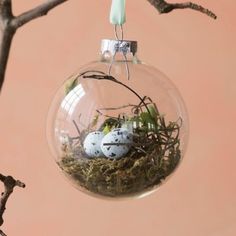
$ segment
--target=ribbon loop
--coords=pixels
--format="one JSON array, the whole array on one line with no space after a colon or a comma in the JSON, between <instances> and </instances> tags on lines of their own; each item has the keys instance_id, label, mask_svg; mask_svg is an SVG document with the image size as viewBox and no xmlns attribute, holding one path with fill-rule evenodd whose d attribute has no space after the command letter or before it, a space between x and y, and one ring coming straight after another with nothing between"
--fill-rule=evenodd
<instances>
[{"instance_id":1,"label":"ribbon loop","mask_svg":"<svg viewBox=\"0 0 236 236\"><path fill-rule=\"evenodd\" d=\"M124 0L112 0L111 10L110 15L110 23L114 25L123 25L126 21L126 16L125 9L126 1Z\"/></svg>"}]
</instances>

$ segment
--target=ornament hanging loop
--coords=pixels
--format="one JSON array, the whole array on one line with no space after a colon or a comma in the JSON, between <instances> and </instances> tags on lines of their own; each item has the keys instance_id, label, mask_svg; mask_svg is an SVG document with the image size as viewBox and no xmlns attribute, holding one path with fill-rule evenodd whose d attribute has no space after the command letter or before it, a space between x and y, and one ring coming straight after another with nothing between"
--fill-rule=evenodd
<instances>
[{"instance_id":1,"label":"ornament hanging loop","mask_svg":"<svg viewBox=\"0 0 236 236\"><path fill-rule=\"evenodd\" d=\"M122 42L124 39L124 34L123 25L115 25L114 28L115 35L116 39L117 40ZM120 27L120 36L122 37L119 37L118 27L119 29Z\"/></svg>"},{"instance_id":2,"label":"ornament hanging loop","mask_svg":"<svg viewBox=\"0 0 236 236\"><path fill-rule=\"evenodd\" d=\"M114 30L117 43L115 46L115 52L113 55L112 60L109 67L108 73L109 75L111 74L111 70L114 63L117 52L121 52L123 55L125 62L126 69L127 73L127 78L129 81L130 75L130 74L127 57L127 46L126 48L124 44L123 46L124 37L123 24L125 23L126 19L125 5L126 1L124 0L112 0L111 10L110 15L110 23L114 25ZM118 27L119 29L120 32L118 32Z\"/></svg>"},{"instance_id":3,"label":"ornament hanging loop","mask_svg":"<svg viewBox=\"0 0 236 236\"><path fill-rule=\"evenodd\" d=\"M115 51L112 57L111 63L110 63L109 67L108 74L111 75L112 66L113 66L115 59L117 53L120 52L122 53L124 58L126 70L127 76L128 81L130 78L130 72L128 63L127 54L129 51L129 43L128 43L122 39L123 40L119 40L119 38L116 42L115 46L114 44L114 49Z\"/></svg>"},{"instance_id":4,"label":"ornament hanging loop","mask_svg":"<svg viewBox=\"0 0 236 236\"><path fill-rule=\"evenodd\" d=\"M124 58L125 64L127 74L127 78L129 81L130 77L130 72L128 63L127 54L129 46L130 45L125 42L124 41L124 36L123 25L117 25L117 23L114 27L115 36L117 41L114 48L115 49L115 53L113 55L112 60L109 67L108 74L111 75L111 70L114 63L117 52L121 52L122 53ZM120 29L120 36L119 38L118 26Z\"/></svg>"}]
</instances>

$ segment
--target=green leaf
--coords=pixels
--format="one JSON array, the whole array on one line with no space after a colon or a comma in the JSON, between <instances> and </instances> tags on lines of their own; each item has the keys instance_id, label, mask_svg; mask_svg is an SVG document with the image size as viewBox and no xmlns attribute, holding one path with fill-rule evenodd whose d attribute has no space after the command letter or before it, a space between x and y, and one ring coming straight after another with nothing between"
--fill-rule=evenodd
<instances>
[{"instance_id":1,"label":"green leaf","mask_svg":"<svg viewBox=\"0 0 236 236\"><path fill-rule=\"evenodd\" d=\"M110 126L108 125L106 125L103 130L103 132L105 135L109 133L111 130Z\"/></svg>"},{"instance_id":2,"label":"green leaf","mask_svg":"<svg viewBox=\"0 0 236 236\"><path fill-rule=\"evenodd\" d=\"M96 126L98 122L99 116L100 115L95 115L91 124L91 126L92 128Z\"/></svg>"},{"instance_id":3,"label":"green leaf","mask_svg":"<svg viewBox=\"0 0 236 236\"><path fill-rule=\"evenodd\" d=\"M65 93L66 95L70 93L70 91L72 91L78 84L78 79L73 79L75 80L69 80L65 86Z\"/></svg>"},{"instance_id":4,"label":"green leaf","mask_svg":"<svg viewBox=\"0 0 236 236\"><path fill-rule=\"evenodd\" d=\"M153 118L148 112L142 112L140 115L142 122L146 125L149 123L153 124L154 123Z\"/></svg>"},{"instance_id":5,"label":"green leaf","mask_svg":"<svg viewBox=\"0 0 236 236\"><path fill-rule=\"evenodd\" d=\"M148 107L151 117L156 121L157 120L158 112L155 106L153 105L149 105Z\"/></svg>"}]
</instances>

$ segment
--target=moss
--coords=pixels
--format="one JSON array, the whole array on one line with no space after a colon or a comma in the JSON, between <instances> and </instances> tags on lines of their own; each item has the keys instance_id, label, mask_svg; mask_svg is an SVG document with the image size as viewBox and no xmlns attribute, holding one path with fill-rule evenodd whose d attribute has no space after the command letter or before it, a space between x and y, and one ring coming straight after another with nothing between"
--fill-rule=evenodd
<instances>
[{"instance_id":1,"label":"moss","mask_svg":"<svg viewBox=\"0 0 236 236\"><path fill-rule=\"evenodd\" d=\"M178 146L171 149L167 158L166 153L161 153L159 148L154 147L150 154L145 155L134 150L128 153L128 155L118 160L113 160L101 157L90 159L84 157L83 151L79 152L79 154L77 149L77 155L70 153L65 153L60 162L57 162L63 171L64 171L75 180L78 185L91 192L106 196L113 197L125 196L131 194L138 194L161 183L164 179L172 173L180 161L181 153Z\"/></svg>"}]
</instances>

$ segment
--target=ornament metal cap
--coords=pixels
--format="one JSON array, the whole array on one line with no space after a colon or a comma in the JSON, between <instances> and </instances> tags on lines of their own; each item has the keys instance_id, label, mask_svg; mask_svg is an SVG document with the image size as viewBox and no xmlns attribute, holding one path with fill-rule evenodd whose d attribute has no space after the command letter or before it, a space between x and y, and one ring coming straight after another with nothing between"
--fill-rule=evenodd
<instances>
[{"instance_id":1,"label":"ornament metal cap","mask_svg":"<svg viewBox=\"0 0 236 236\"><path fill-rule=\"evenodd\" d=\"M125 53L123 54L131 53L134 55L136 54L137 50L137 41L123 40L119 40L103 39L101 43L101 53L103 54L107 52L109 52L113 55L115 55L115 53L120 52Z\"/></svg>"}]
</instances>

